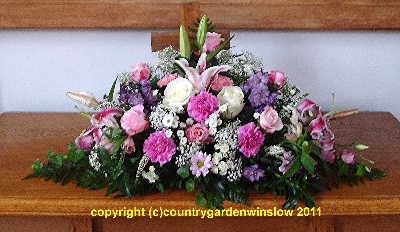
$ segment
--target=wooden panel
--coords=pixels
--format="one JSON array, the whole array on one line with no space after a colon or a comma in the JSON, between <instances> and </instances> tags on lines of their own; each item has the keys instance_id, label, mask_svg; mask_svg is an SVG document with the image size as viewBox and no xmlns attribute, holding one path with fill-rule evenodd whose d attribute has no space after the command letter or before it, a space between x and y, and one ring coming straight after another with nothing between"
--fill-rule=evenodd
<instances>
[{"instance_id":1,"label":"wooden panel","mask_svg":"<svg viewBox=\"0 0 400 232\"><path fill-rule=\"evenodd\" d=\"M177 28L179 24L179 9L181 3L196 2L202 13L207 13L219 28L234 29L302 29L321 30L360 29L400 29L400 1L392 0L350 0L346 1L334 0L228 0L221 1L213 0L167 0L162 2L153 0L126 0L122 1L110 0L60 0L56 1L50 0L19 0L15 1L7 0L0 0L0 28L133 28L140 29L147 28L151 29L158 28Z\"/></svg>"},{"instance_id":2,"label":"wooden panel","mask_svg":"<svg viewBox=\"0 0 400 232\"><path fill-rule=\"evenodd\" d=\"M74 183L69 183L63 186L41 179L22 180L30 171L29 167L36 158L45 159L45 151L49 148L56 152L66 152L68 142L73 140L82 130L90 124L87 119L76 113L5 113L0 116L0 148L2 160L0 164L0 215L16 215L89 216L92 209L131 209L135 208L148 210L150 207L168 209L200 209L194 204L195 192L189 193L184 190L169 189L165 195L156 193L140 197L114 199L110 196L104 196L106 190L91 191L77 187ZM316 195L316 207L320 207L322 216L359 215L379 215L400 214L400 168L399 152L400 126L399 121L389 113L361 113L332 123L337 143L342 143L357 140L357 142L370 145L370 149L360 152L364 157L374 160L377 166L387 172L388 176L382 179L352 187L343 184L339 187ZM260 195L250 191L249 201L254 209L279 209L284 201L283 197L275 197L271 194ZM242 209L247 207L226 202L225 207L229 208ZM80 227L90 227L90 223L83 221L83 223L73 223ZM326 232L331 228L327 227Z\"/></svg>"}]
</instances>

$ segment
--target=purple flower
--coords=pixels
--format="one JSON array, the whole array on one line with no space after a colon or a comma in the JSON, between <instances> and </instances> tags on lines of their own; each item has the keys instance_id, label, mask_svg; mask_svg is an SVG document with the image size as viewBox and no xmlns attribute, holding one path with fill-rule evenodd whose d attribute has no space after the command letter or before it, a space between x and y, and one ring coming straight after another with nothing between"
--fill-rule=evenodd
<instances>
[{"instance_id":1,"label":"purple flower","mask_svg":"<svg viewBox=\"0 0 400 232\"><path fill-rule=\"evenodd\" d=\"M143 151L150 159L152 163L158 162L161 164L165 164L171 160L176 151L176 146L172 138L166 136L165 131L166 130L161 130L163 131L157 131L152 133L145 141L143 145Z\"/></svg>"},{"instance_id":2,"label":"purple flower","mask_svg":"<svg viewBox=\"0 0 400 232\"><path fill-rule=\"evenodd\" d=\"M191 173L197 177L200 177L200 175L206 176L208 173L210 168L212 167L211 157L212 156L202 152L196 152L196 153L192 155L191 162L190 170L193 172Z\"/></svg>"},{"instance_id":3,"label":"purple flower","mask_svg":"<svg viewBox=\"0 0 400 232\"><path fill-rule=\"evenodd\" d=\"M187 109L189 116L193 118L196 121L200 123L204 123L209 116L211 114L217 110L219 105L219 101L217 97L210 93L205 91L201 91L198 95L194 96L191 97L188 104Z\"/></svg>"},{"instance_id":4,"label":"purple flower","mask_svg":"<svg viewBox=\"0 0 400 232\"><path fill-rule=\"evenodd\" d=\"M244 125L240 127L239 127L238 131L239 151L243 153L246 157L255 156L258 152L264 141L265 136L255 124L254 122L250 122L250 123Z\"/></svg>"},{"instance_id":5,"label":"purple flower","mask_svg":"<svg viewBox=\"0 0 400 232\"><path fill-rule=\"evenodd\" d=\"M157 104L157 100L156 96L153 95L154 90L151 89L150 82L148 79L145 79L140 81L140 90L142 94L142 95L147 103L151 106L155 106Z\"/></svg>"},{"instance_id":6,"label":"purple flower","mask_svg":"<svg viewBox=\"0 0 400 232\"><path fill-rule=\"evenodd\" d=\"M341 159L347 164L353 164L354 162L354 153L348 150L349 149L344 149L342 152Z\"/></svg>"},{"instance_id":7,"label":"purple flower","mask_svg":"<svg viewBox=\"0 0 400 232\"><path fill-rule=\"evenodd\" d=\"M126 102L128 104L133 107L134 106L141 104L142 105L144 104L144 100L141 95L140 93L136 92L131 92L128 96Z\"/></svg>"},{"instance_id":8,"label":"purple flower","mask_svg":"<svg viewBox=\"0 0 400 232\"><path fill-rule=\"evenodd\" d=\"M243 171L243 175L244 177L252 182L257 181L261 178L265 176L265 171L259 168L257 164L255 164L249 167L245 167Z\"/></svg>"},{"instance_id":9,"label":"purple flower","mask_svg":"<svg viewBox=\"0 0 400 232\"><path fill-rule=\"evenodd\" d=\"M249 78L247 80L243 87L244 92L247 93L254 88L255 88L258 86L263 85L267 86L269 77L268 78L268 73L264 73L260 71L254 74Z\"/></svg>"},{"instance_id":10,"label":"purple flower","mask_svg":"<svg viewBox=\"0 0 400 232\"><path fill-rule=\"evenodd\" d=\"M282 162L282 163L280 167L279 166L279 171L283 173L284 173L288 170L291 165L293 161L294 157L291 152L291 151L287 152L284 152L282 158L281 156Z\"/></svg>"},{"instance_id":11,"label":"purple flower","mask_svg":"<svg viewBox=\"0 0 400 232\"><path fill-rule=\"evenodd\" d=\"M329 163L333 163L336 155L335 154L335 150L321 150L321 156L324 161Z\"/></svg>"}]
</instances>

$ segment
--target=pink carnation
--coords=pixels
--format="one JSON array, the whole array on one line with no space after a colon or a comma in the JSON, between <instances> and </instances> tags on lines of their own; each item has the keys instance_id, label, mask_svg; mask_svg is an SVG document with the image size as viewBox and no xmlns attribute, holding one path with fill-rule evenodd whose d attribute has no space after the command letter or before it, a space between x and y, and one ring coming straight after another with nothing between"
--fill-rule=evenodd
<instances>
[{"instance_id":1,"label":"pink carnation","mask_svg":"<svg viewBox=\"0 0 400 232\"><path fill-rule=\"evenodd\" d=\"M218 78L212 83L211 88L213 91L218 92L224 87L227 86L233 86L233 81L228 77L220 75L218 75Z\"/></svg>"},{"instance_id":2,"label":"pink carnation","mask_svg":"<svg viewBox=\"0 0 400 232\"><path fill-rule=\"evenodd\" d=\"M129 74L130 78L135 81L138 82L149 77L150 73L150 69L148 65L148 64L143 63L139 63L133 66L133 71L130 73Z\"/></svg>"},{"instance_id":3,"label":"pink carnation","mask_svg":"<svg viewBox=\"0 0 400 232\"><path fill-rule=\"evenodd\" d=\"M158 162L161 164L165 164L171 160L176 151L176 146L172 138L166 136L165 131L166 130L161 130L163 131L157 131L152 133L145 141L143 145L143 151L150 159L152 163Z\"/></svg>"},{"instance_id":4,"label":"pink carnation","mask_svg":"<svg viewBox=\"0 0 400 232\"><path fill-rule=\"evenodd\" d=\"M189 116L193 118L196 122L204 123L209 116L211 114L218 109L219 103L219 101L217 97L212 94L205 91L202 91L197 95L190 98L187 109Z\"/></svg>"},{"instance_id":5,"label":"pink carnation","mask_svg":"<svg viewBox=\"0 0 400 232\"><path fill-rule=\"evenodd\" d=\"M161 88L162 87L167 86L167 84L178 77L178 74L168 74L166 75L157 82L157 86Z\"/></svg>"},{"instance_id":6,"label":"pink carnation","mask_svg":"<svg viewBox=\"0 0 400 232\"><path fill-rule=\"evenodd\" d=\"M244 125L240 127L239 126L238 133L239 147L240 147L239 151L243 153L246 157L255 156L258 152L260 148L263 144L265 136L255 124L255 123L251 122L249 123Z\"/></svg>"}]
</instances>

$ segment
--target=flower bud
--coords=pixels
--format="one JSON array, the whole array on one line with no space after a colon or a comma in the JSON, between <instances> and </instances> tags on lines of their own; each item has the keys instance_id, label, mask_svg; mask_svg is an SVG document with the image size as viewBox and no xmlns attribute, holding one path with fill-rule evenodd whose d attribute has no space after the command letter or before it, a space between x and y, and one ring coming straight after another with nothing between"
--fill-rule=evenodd
<instances>
[{"instance_id":1,"label":"flower bud","mask_svg":"<svg viewBox=\"0 0 400 232\"><path fill-rule=\"evenodd\" d=\"M355 149L360 150L364 150L369 148L369 146L361 144L358 144L354 146Z\"/></svg>"},{"instance_id":2,"label":"flower bud","mask_svg":"<svg viewBox=\"0 0 400 232\"><path fill-rule=\"evenodd\" d=\"M205 42L207 30L207 22L208 20L206 15L204 15L201 20L199 24L196 36L196 43L199 49L201 49L203 46Z\"/></svg>"},{"instance_id":3,"label":"flower bud","mask_svg":"<svg viewBox=\"0 0 400 232\"><path fill-rule=\"evenodd\" d=\"M191 49L189 39L186 31L184 26L182 25L181 24L180 31L180 53L182 57L188 60L190 59L191 53Z\"/></svg>"}]
</instances>

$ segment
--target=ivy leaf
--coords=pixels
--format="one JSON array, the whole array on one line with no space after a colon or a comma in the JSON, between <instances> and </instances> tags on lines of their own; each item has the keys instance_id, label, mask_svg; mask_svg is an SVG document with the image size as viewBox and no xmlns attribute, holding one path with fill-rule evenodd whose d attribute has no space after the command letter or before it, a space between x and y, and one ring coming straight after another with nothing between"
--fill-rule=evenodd
<instances>
[{"instance_id":1,"label":"ivy leaf","mask_svg":"<svg viewBox=\"0 0 400 232\"><path fill-rule=\"evenodd\" d=\"M54 152L52 152L49 148L46 153L48 153L46 155L46 159L49 160L50 160L51 157L54 156Z\"/></svg>"},{"instance_id":2,"label":"ivy leaf","mask_svg":"<svg viewBox=\"0 0 400 232\"><path fill-rule=\"evenodd\" d=\"M75 163L84 158L84 151L80 149L72 152L70 152L68 154L68 158L69 158L75 162Z\"/></svg>"},{"instance_id":3,"label":"ivy leaf","mask_svg":"<svg viewBox=\"0 0 400 232\"><path fill-rule=\"evenodd\" d=\"M208 202L203 193L197 193L196 196L195 203L200 206L205 207L207 206L207 202Z\"/></svg>"},{"instance_id":4,"label":"ivy leaf","mask_svg":"<svg viewBox=\"0 0 400 232\"><path fill-rule=\"evenodd\" d=\"M123 175L119 177L117 181L118 183L118 188L121 192L124 195L130 197L132 196L130 189L130 181L129 174L127 173L123 173Z\"/></svg>"},{"instance_id":5,"label":"ivy leaf","mask_svg":"<svg viewBox=\"0 0 400 232\"><path fill-rule=\"evenodd\" d=\"M190 179L186 181L186 188L188 192L192 192L193 191L195 187L195 183L194 179L190 178Z\"/></svg>"},{"instance_id":6,"label":"ivy leaf","mask_svg":"<svg viewBox=\"0 0 400 232\"><path fill-rule=\"evenodd\" d=\"M182 166L177 170L177 174L184 179L188 178L189 177L189 173L190 169L188 165L184 165L186 166Z\"/></svg>"},{"instance_id":7,"label":"ivy leaf","mask_svg":"<svg viewBox=\"0 0 400 232\"><path fill-rule=\"evenodd\" d=\"M58 155L52 157L52 163L57 167L61 167L63 163L63 156L62 154L58 154Z\"/></svg>"}]
</instances>

